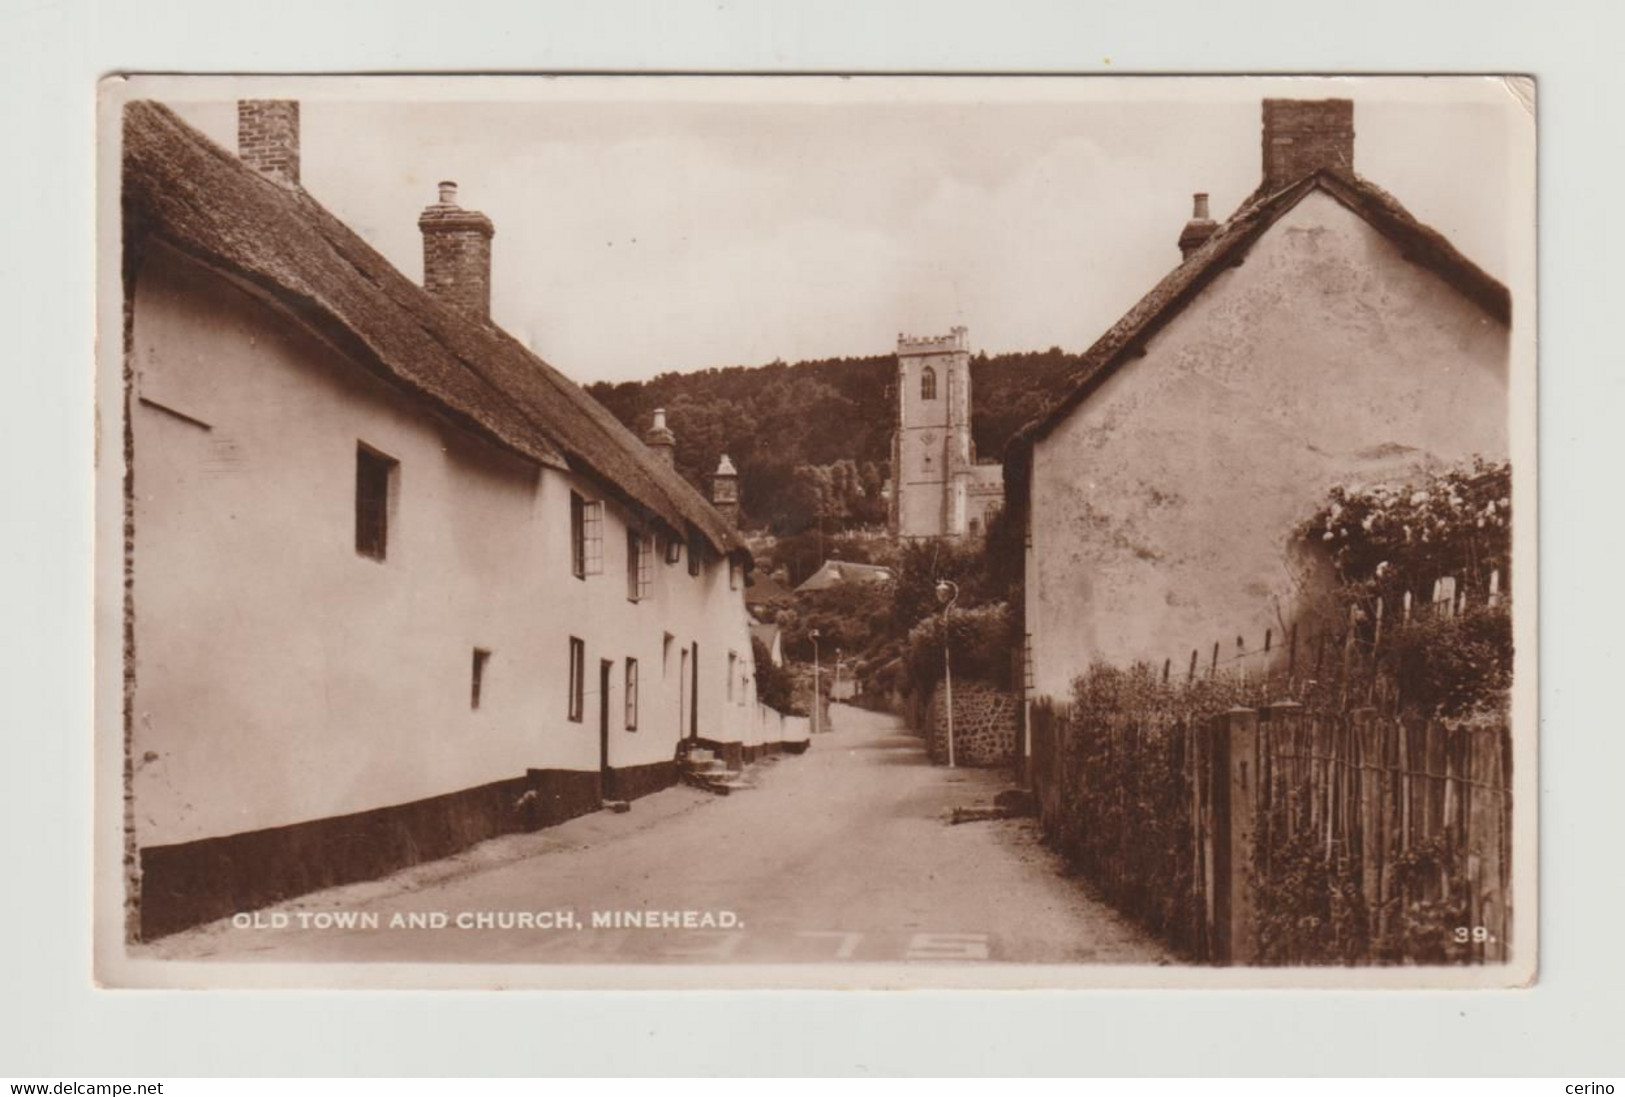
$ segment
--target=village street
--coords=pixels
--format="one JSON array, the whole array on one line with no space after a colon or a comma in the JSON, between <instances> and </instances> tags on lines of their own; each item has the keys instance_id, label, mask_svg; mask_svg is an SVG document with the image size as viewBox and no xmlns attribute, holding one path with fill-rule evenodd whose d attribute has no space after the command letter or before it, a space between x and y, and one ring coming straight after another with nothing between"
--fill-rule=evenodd
<instances>
[{"instance_id":1,"label":"village street","mask_svg":"<svg viewBox=\"0 0 1625 1097\"><path fill-rule=\"evenodd\" d=\"M836 704L830 733L816 736L808 753L757 766L749 773L756 787L720 797L681 785L640 799L625 814L596 813L548 830L490 841L464 854L376 881L312 894L255 915L263 929L222 921L161 940L141 951L164 958L251 961L419 961L575 963L996 961L1003 962L1157 963L1162 950L1063 875L1030 819L948 824L943 817L954 805L986 804L1006 784L1001 773L930 766L919 738L906 734L897 718ZM686 912L724 924L699 928L593 928L593 914L646 911ZM523 911L551 928L477 926L480 915L510 917ZM417 915L416 928L389 925L396 915Z\"/></svg>"}]
</instances>

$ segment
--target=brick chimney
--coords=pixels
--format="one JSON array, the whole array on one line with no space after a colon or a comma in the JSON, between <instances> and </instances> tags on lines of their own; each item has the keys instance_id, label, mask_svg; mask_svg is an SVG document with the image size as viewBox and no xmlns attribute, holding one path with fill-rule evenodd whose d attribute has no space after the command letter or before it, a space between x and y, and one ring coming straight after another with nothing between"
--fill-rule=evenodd
<instances>
[{"instance_id":1,"label":"brick chimney","mask_svg":"<svg viewBox=\"0 0 1625 1097\"><path fill-rule=\"evenodd\" d=\"M1264 189L1269 192L1280 190L1323 167L1351 174L1354 167L1354 105L1350 99L1313 100L1267 99L1263 101L1263 133L1262 142Z\"/></svg>"},{"instance_id":2,"label":"brick chimney","mask_svg":"<svg viewBox=\"0 0 1625 1097\"><path fill-rule=\"evenodd\" d=\"M737 524L740 506L738 488L738 472L728 456L723 454L716 469L711 478L711 500L715 508L732 524Z\"/></svg>"},{"instance_id":3,"label":"brick chimney","mask_svg":"<svg viewBox=\"0 0 1625 1097\"><path fill-rule=\"evenodd\" d=\"M667 427L665 408L656 408L653 413L653 421L650 429L644 436L645 444L669 467L675 467L675 434Z\"/></svg>"},{"instance_id":4,"label":"brick chimney","mask_svg":"<svg viewBox=\"0 0 1625 1097\"><path fill-rule=\"evenodd\" d=\"M240 100L238 104L238 149L240 159L250 167L283 186L294 187L299 184L300 169L299 135L299 103L295 100Z\"/></svg>"},{"instance_id":5,"label":"brick chimney","mask_svg":"<svg viewBox=\"0 0 1625 1097\"><path fill-rule=\"evenodd\" d=\"M418 221L424 248L424 287L432 294L476 320L489 323L491 284L491 240L494 234L492 222L484 214L462 209L457 202L457 183L443 180L439 185L439 201L423 210Z\"/></svg>"},{"instance_id":6,"label":"brick chimney","mask_svg":"<svg viewBox=\"0 0 1625 1097\"><path fill-rule=\"evenodd\" d=\"M1196 193L1193 197L1193 212L1191 220L1186 223L1178 239L1178 244L1183 256L1187 258L1210 238L1217 229L1217 224L1211 217L1209 211L1209 196L1205 193Z\"/></svg>"}]
</instances>

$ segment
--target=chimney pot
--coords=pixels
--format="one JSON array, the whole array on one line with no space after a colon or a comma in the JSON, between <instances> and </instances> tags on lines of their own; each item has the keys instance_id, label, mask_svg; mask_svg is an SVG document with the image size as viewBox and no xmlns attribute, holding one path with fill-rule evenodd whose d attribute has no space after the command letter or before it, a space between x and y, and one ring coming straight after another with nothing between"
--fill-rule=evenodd
<instances>
[{"instance_id":1,"label":"chimney pot","mask_svg":"<svg viewBox=\"0 0 1625 1097\"><path fill-rule=\"evenodd\" d=\"M495 232L491 221L482 213L462 209L456 205L457 187L456 182L444 181L438 185L439 202L424 209L418 220L424 247L424 287L430 293L482 323L489 323L491 286L491 240Z\"/></svg>"},{"instance_id":2,"label":"chimney pot","mask_svg":"<svg viewBox=\"0 0 1625 1097\"><path fill-rule=\"evenodd\" d=\"M732 524L737 524L739 510L738 475L737 470L727 455L723 453L711 481L711 500L715 508Z\"/></svg>"},{"instance_id":3,"label":"chimney pot","mask_svg":"<svg viewBox=\"0 0 1625 1097\"><path fill-rule=\"evenodd\" d=\"M238 105L238 149L240 159L251 168L283 186L297 187L300 176L299 124L299 103L295 100L239 100Z\"/></svg>"},{"instance_id":4,"label":"chimney pot","mask_svg":"<svg viewBox=\"0 0 1625 1097\"><path fill-rule=\"evenodd\" d=\"M645 444L669 467L675 468L675 435L667 426L665 408L656 408L653 413L653 423L644 437Z\"/></svg>"},{"instance_id":5,"label":"chimney pot","mask_svg":"<svg viewBox=\"0 0 1625 1097\"><path fill-rule=\"evenodd\" d=\"M1192 219L1186 223L1178 239L1178 244L1183 257L1187 258L1206 243L1217 230L1217 225L1209 215L1208 193L1199 192L1193 195L1193 210Z\"/></svg>"}]
</instances>

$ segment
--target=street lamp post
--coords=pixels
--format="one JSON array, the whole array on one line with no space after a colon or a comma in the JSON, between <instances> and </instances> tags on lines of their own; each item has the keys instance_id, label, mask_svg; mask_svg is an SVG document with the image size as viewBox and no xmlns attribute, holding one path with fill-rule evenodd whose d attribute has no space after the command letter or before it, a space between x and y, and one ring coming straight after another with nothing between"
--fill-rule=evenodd
<instances>
[{"instance_id":1,"label":"street lamp post","mask_svg":"<svg viewBox=\"0 0 1625 1097\"><path fill-rule=\"evenodd\" d=\"M949 632L951 610L959 595L959 588L953 580L941 579L935 586L937 598L944 605L943 620L945 707L947 719L948 768L956 768L954 722Z\"/></svg>"},{"instance_id":2,"label":"street lamp post","mask_svg":"<svg viewBox=\"0 0 1625 1097\"><path fill-rule=\"evenodd\" d=\"M811 721L812 725L812 734L817 734L820 729L820 670L818 642L820 635L820 631L814 627L809 634L814 647L814 674Z\"/></svg>"}]
</instances>

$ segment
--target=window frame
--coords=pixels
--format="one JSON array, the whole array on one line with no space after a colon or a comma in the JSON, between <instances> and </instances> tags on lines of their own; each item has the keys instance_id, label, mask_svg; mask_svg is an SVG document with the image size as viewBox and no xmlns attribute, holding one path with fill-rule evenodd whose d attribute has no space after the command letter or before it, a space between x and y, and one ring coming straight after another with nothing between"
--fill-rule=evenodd
<instances>
[{"instance_id":1,"label":"window frame","mask_svg":"<svg viewBox=\"0 0 1625 1097\"><path fill-rule=\"evenodd\" d=\"M585 676L586 654L584 640L572 635L569 639L569 664L567 684L568 700L567 715L570 722L579 723L584 722L585 700Z\"/></svg>"},{"instance_id":2,"label":"window frame","mask_svg":"<svg viewBox=\"0 0 1625 1097\"><path fill-rule=\"evenodd\" d=\"M652 582L653 535L636 526L627 526L627 599L635 603L645 601L651 594Z\"/></svg>"},{"instance_id":3,"label":"window frame","mask_svg":"<svg viewBox=\"0 0 1625 1097\"><path fill-rule=\"evenodd\" d=\"M474 647L472 660L470 706L471 712L481 709L484 690L484 682L492 653L490 649Z\"/></svg>"},{"instance_id":4,"label":"window frame","mask_svg":"<svg viewBox=\"0 0 1625 1097\"><path fill-rule=\"evenodd\" d=\"M920 401L935 401L937 397L937 373L933 366L927 365L922 368L920 376Z\"/></svg>"},{"instance_id":5,"label":"window frame","mask_svg":"<svg viewBox=\"0 0 1625 1097\"><path fill-rule=\"evenodd\" d=\"M625 729L630 732L638 731L639 701L638 695L640 672L637 658L628 656L624 662L624 683Z\"/></svg>"},{"instance_id":6,"label":"window frame","mask_svg":"<svg viewBox=\"0 0 1625 1097\"><path fill-rule=\"evenodd\" d=\"M570 499L571 513L571 568L576 578L585 580L588 576L601 574L603 569L603 501L588 499L579 492L572 490Z\"/></svg>"},{"instance_id":7,"label":"window frame","mask_svg":"<svg viewBox=\"0 0 1625 1097\"><path fill-rule=\"evenodd\" d=\"M354 548L358 556L381 563L388 559L389 536L395 515L400 461L358 439L356 447L354 514Z\"/></svg>"}]
</instances>

